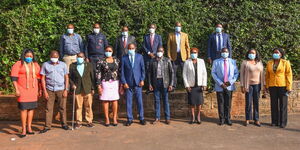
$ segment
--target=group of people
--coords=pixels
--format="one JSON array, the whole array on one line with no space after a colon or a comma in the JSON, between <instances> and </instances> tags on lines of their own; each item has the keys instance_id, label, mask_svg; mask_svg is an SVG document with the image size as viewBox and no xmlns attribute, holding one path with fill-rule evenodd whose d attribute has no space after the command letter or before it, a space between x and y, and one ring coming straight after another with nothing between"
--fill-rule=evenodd
<instances>
[{"instance_id":1,"label":"group of people","mask_svg":"<svg viewBox=\"0 0 300 150\"><path fill-rule=\"evenodd\" d=\"M149 34L145 35L142 45L144 50L143 55L136 52L137 46L134 36L130 35L127 26L122 27L121 35L116 39L115 48L109 45L105 35L100 32L100 23L93 24L93 32L86 37L86 42L83 41L80 35L74 32L74 24L67 25L67 33L61 36L59 51L51 50L49 61L43 63L41 69L36 60L33 49L25 49L22 54L21 59L12 66L11 76L18 100L18 106L21 113L22 129L21 138L29 134L34 134L31 127L34 110L37 106L37 101L42 95L46 101L46 115L45 128L39 132L44 133L50 130L53 118L53 108L56 101L59 106L61 125L63 129L68 130L66 110L66 101L70 91L75 92L76 104L76 130L83 126L82 111L84 106L87 127L94 127L92 104L94 95L102 101L105 120L104 126L117 126L118 100L124 96L126 100L127 116L126 126L130 126L133 122L132 108L134 95L137 102L138 116L141 125L147 125L144 118L142 89L146 81L148 85L147 90L154 92L155 112L155 119L152 124L160 123L161 117L160 104L163 100L165 123L170 125L170 111L168 94L176 88L178 80L182 80L187 92L187 97L191 115L190 124L201 124L200 112L204 99L203 93L207 85L207 71L205 61L198 57L199 48L190 48L187 34L181 31L181 23L175 22L175 32L168 34L167 51L163 48L161 36L155 33L156 24L149 24ZM270 93L271 101L271 107L272 125L284 128L287 124L287 107L288 95L292 89L292 72L290 62L284 59L284 51L280 48L273 49L272 58L264 69L258 50L252 49L248 50L239 72L236 62L232 57L232 51L229 35L223 32L222 24L216 24L216 31L209 36L207 56L208 63L212 64L211 74L217 96L219 119L219 125L233 125L230 118L232 93L235 89L235 83L240 74L241 90L245 93L246 103L245 112L246 116L245 127L253 119L255 125L260 126L259 117L259 105L260 91L264 90ZM109 106L112 106L113 119L111 124L109 116ZM182 75L178 75L178 70L182 70ZM182 79L177 78L182 76Z\"/></svg>"}]
</instances>

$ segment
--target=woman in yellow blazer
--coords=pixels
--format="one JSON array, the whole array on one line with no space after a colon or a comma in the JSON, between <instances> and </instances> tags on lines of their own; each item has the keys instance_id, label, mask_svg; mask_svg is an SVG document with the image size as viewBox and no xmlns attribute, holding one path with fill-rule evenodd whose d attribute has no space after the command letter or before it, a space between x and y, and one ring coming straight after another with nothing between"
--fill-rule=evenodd
<instances>
[{"instance_id":1,"label":"woman in yellow blazer","mask_svg":"<svg viewBox=\"0 0 300 150\"><path fill-rule=\"evenodd\" d=\"M269 61L268 62L266 68L266 88L270 92L271 104L271 110L272 126L280 126L281 128L285 128L287 124L287 112L288 94L291 92L292 88L292 73L291 66L289 61L284 59L283 60L285 52L280 48L277 48L273 49L273 59Z\"/></svg>"}]
</instances>

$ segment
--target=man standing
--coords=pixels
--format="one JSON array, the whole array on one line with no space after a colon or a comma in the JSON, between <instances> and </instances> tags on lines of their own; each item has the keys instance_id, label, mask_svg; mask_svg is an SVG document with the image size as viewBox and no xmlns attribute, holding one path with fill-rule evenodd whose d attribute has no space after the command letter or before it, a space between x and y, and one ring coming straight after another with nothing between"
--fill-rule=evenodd
<instances>
[{"instance_id":1,"label":"man standing","mask_svg":"<svg viewBox=\"0 0 300 150\"><path fill-rule=\"evenodd\" d=\"M128 47L128 54L124 56L123 55L121 66L121 81L123 85L126 90L126 95L127 115L127 119L126 126L130 126L133 122L132 107L133 94L134 95L135 93L137 102L140 124L144 125L147 123L144 119L143 103L142 96L142 88L144 84L145 74L145 70L143 56L135 52L136 48L135 44L129 44Z\"/></svg>"},{"instance_id":2,"label":"man standing","mask_svg":"<svg viewBox=\"0 0 300 150\"><path fill-rule=\"evenodd\" d=\"M40 131L40 133L44 133L51 129L51 126L53 118L53 109L55 101L57 101L59 106L59 110L61 119L61 124L63 129L68 130L69 128L67 124L66 103L68 92L67 93L67 88L69 85L69 78L68 76L69 72L65 63L58 60L59 58L59 53L56 51L51 51L50 56L50 61L45 62L43 65L40 73L42 78L42 86L44 94L44 98L45 98L47 102L46 107L46 118L45 127L44 129Z\"/></svg>"},{"instance_id":3,"label":"man standing","mask_svg":"<svg viewBox=\"0 0 300 150\"><path fill-rule=\"evenodd\" d=\"M85 57L83 52L77 54L77 62L74 63L70 65L70 86L75 90L76 98L76 107L77 105L76 112L76 124L75 128L78 129L82 126L82 106L86 107L85 108L85 118L88 122L86 126L89 127L94 127L93 123L92 122L93 118L92 103L93 98L92 94L94 94L94 81L95 83L94 76L93 68L92 64L84 61Z\"/></svg>"},{"instance_id":4,"label":"man standing","mask_svg":"<svg viewBox=\"0 0 300 150\"><path fill-rule=\"evenodd\" d=\"M79 53L84 51L84 47L82 39L80 35L75 33L74 32L74 25L72 24L68 24L67 27L67 33L61 36L60 43L60 56L67 65L68 68L70 64L74 62L76 62L76 55Z\"/></svg>"},{"instance_id":5,"label":"man standing","mask_svg":"<svg viewBox=\"0 0 300 150\"><path fill-rule=\"evenodd\" d=\"M229 58L233 57L232 56L232 50L231 46L230 37L228 34L221 32L223 31L223 27L222 24L217 24L216 27L216 32L212 34L209 36L208 45L207 56L208 54L208 62L211 63L216 59L220 58L221 56L221 52L222 48L227 48L229 51Z\"/></svg>"},{"instance_id":6,"label":"man standing","mask_svg":"<svg viewBox=\"0 0 300 150\"><path fill-rule=\"evenodd\" d=\"M176 89L177 83L177 76L178 66L182 72L184 61L188 59L190 55L190 49L188 37L187 33L181 32L181 28L182 26L180 22L176 22L175 25L175 32L169 34L168 39L167 45L168 47L168 56L171 60L172 62L175 75L174 82L174 86Z\"/></svg>"},{"instance_id":7,"label":"man standing","mask_svg":"<svg viewBox=\"0 0 300 150\"><path fill-rule=\"evenodd\" d=\"M229 57L229 52L227 48L223 48L221 51L221 58L217 59L213 62L212 71L212 76L215 82L215 90L217 93L218 108L220 123L219 121L219 125L223 125L225 121L231 127L232 123L230 119L231 115L230 113L231 109L232 93L235 89L235 87L234 83L235 83L237 79L239 74L238 69L236 65L236 61L230 58Z\"/></svg>"},{"instance_id":8,"label":"man standing","mask_svg":"<svg viewBox=\"0 0 300 150\"><path fill-rule=\"evenodd\" d=\"M128 27L127 26L123 26L122 29L122 34L116 39L115 46L115 50L114 55L120 60L121 60L123 56L128 54L128 46L129 44L133 44L136 45L136 41L134 36L129 35Z\"/></svg>"},{"instance_id":9,"label":"man standing","mask_svg":"<svg viewBox=\"0 0 300 150\"><path fill-rule=\"evenodd\" d=\"M149 89L150 91L154 91L155 109L155 120L153 124L160 122L160 100L162 96L164 107L166 124L170 124L170 111L168 97L168 91L171 91L172 89L173 84L174 80L174 73L171 61L167 57L163 57L164 51L163 47L159 47L157 51L155 59L150 60L149 65L148 72L147 70L148 75Z\"/></svg>"},{"instance_id":10,"label":"man standing","mask_svg":"<svg viewBox=\"0 0 300 150\"><path fill-rule=\"evenodd\" d=\"M96 64L99 60L100 59L104 57L105 50L104 52L104 50L107 45L108 47L108 42L106 36L102 33L100 31L100 25L99 23L95 23L93 26L93 33L87 35L86 40L86 49L85 54L87 58L86 60L88 60L93 64L94 70L96 66Z\"/></svg>"}]
</instances>

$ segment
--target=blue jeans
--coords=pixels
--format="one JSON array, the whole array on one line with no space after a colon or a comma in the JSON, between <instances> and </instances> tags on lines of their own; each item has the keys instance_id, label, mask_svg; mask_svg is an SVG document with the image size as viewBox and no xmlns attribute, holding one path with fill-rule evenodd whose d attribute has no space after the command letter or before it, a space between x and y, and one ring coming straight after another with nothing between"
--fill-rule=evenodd
<instances>
[{"instance_id":1,"label":"blue jeans","mask_svg":"<svg viewBox=\"0 0 300 150\"><path fill-rule=\"evenodd\" d=\"M126 97L127 113L127 117L128 121L132 121L133 120L132 109L132 105L133 95L135 94L137 102L139 116L139 120L144 120L144 112L143 108L142 91L142 87L136 86L132 87L128 88L130 89L126 89Z\"/></svg>"},{"instance_id":2,"label":"blue jeans","mask_svg":"<svg viewBox=\"0 0 300 150\"><path fill-rule=\"evenodd\" d=\"M160 120L160 99L162 96L164 107L165 119L168 120L170 120L170 111L168 99L168 88L164 88L163 81L163 79L158 79L157 82L157 84L154 90L154 94L155 108L155 115L156 119Z\"/></svg>"},{"instance_id":3,"label":"blue jeans","mask_svg":"<svg viewBox=\"0 0 300 150\"><path fill-rule=\"evenodd\" d=\"M245 94L246 100L246 109L245 107L246 120L252 120L259 121L259 102L261 86L262 85L259 84L255 85L250 85L249 87L249 91ZM253 103L253 118L252 115L252 101Z\"/></svg>"}]
</instances>

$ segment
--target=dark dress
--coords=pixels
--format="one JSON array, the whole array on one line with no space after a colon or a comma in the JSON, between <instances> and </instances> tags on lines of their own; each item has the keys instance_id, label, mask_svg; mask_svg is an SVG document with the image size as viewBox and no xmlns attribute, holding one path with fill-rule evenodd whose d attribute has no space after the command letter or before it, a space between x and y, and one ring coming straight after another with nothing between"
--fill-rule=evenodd
<instances>
[{"instance_id":1,"label":"dark dress","mask_svg":"<svg viewBox=\"0 0 300 150\"><path fill-rule=\"evenodd\" d=\"M195 83L194 87L191 87L191 92L188 92L188 104L191 105L202 105L204 102L203 93L202 86L198 86L197 83L198 81L197 70L198 72L197 67L197 63L194 63L196 64L192 64L194 65L195 75Z\"/></svg>"}]
</instances>

